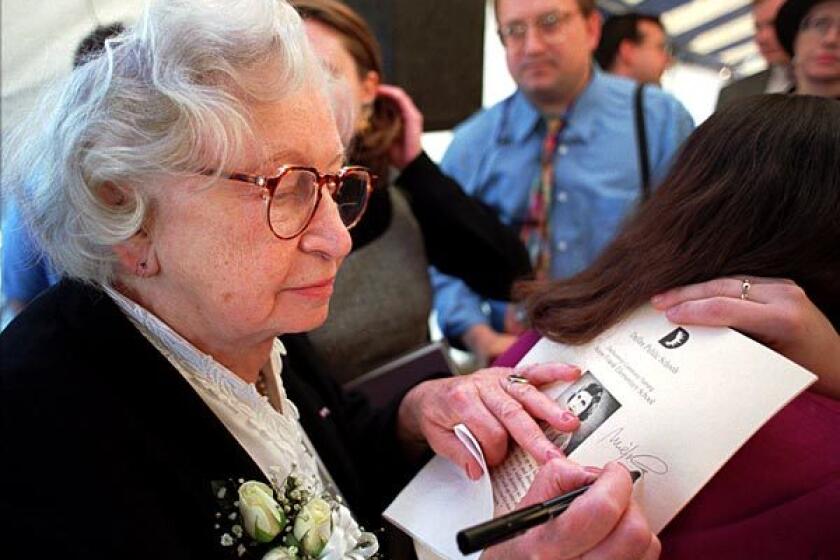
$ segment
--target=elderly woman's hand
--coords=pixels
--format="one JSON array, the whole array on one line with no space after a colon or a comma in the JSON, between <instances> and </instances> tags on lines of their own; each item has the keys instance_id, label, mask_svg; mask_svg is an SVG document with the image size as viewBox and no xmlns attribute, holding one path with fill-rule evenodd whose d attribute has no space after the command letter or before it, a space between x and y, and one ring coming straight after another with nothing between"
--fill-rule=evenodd
<instances>
[{"instance_id":1,"label":"elderly woman's hand","mask_svg":"<svg viewBox=\"0 0 840 560\"><path fill-rule=\"evenodd\" d=\"M482 560L550 558L559 560L576 558L628 559L655 560L662 550L659 540L652 532L640 509L632 499L632 482L627 469L615 463L610 463L583 495L576 499L568 510L554 519L528 531L521 536L489 548L481 555ZM553 460L540 468L532 485L518 507L526 507L568 492L584 484L593 482L595 475L568 460Z\"/></svg>"},{"instance_id":2,"label":"elderly woman's hand","mask_svg":"<svg viewBox=\"0 0 840 560\"><path fill-rule=\"evenodd\" d=\"M469 478L476 479L482 475L481 467L454 434L453 426L464 423L475 436L480 444L488 464L492 466L501 462L507 456L509 436L540 463L556 458L564 457L563 453L549 441L538 424L541 419L561 431L573 431L579 427L578 419L538 390L540 386L559 381L573 381L581 375L578 367L556 364L537 364L521 368L490 368L467 375L428 381L418 385L408 392L400 405L398 423L398 436L407 446L428 444L437 453L446 457L465 469ZM513 373L526 379L530 383L513 383L508 378Z\"/></svg>"},{"instance_id":3,"label":"elderly woman's hand","mask_svg":"<svg viewBox=\"0 0 840 560\"><path fill-rule=\"evenodd\" d=\"M654 297L651 301L655 307L664 311L671 322L688 325L728 326L743 332L813 372L820 378L814 388L834 398L840 398L840 336L828 320L809 299L801 287L789 280L750 277L747 286L742 279L724 278L674 289Z\"/></svg>"},{"instance_id":4,"label":"elderly woman's hand","mask_svg":"<svg viewBox=\"0 0 840 560\"><path fill-rule=\"evenodd\" d=\"M403 134L395 140L389 150L389 157L393 165L401 170L417 158L422 151L421 140L423 129L423 115L406 92L399 87L382 84L377 91L377 95L392 99L400 109L403 125Z\"/></svg>"}]
</instances>

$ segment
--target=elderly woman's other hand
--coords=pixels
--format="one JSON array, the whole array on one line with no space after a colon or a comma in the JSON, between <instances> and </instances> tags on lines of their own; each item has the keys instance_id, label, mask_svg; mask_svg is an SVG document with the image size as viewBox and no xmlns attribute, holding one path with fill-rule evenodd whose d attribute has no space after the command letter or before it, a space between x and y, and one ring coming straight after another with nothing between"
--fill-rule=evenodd
<instances>
[{"instance_id":1,"label":"elderly woman's other hand","mask_svg":"<svg viewBox=\"0 0 840 560\"><path fill-rule=\"evenodd\" d=\"M398 436L408 446L423 446L427 443L435 452L448 458L463 468L471 479L480 478L482 471L480 466L456 436L452 427L462 423L468 427L480 444L488 465L497 465L507 456L510 437L540 463L556 458L564 457L562 451L552 444L537 423L542 420L561 431L573 431L579 427L578 419L540 391L538 387L560 381L572 381L580 377L580 371L577 367L556 363L551 364L537 364L517 369L503 368L490 368L467 375L427 381L418 385L408 392L400 405L398 423ZM529 382L512 382L509 377L513 373Z\"/></svg>"},{"instance_id":2,"label":"elderly woman's other hand","mask_svg":"<svg viewBox=\"0 0 840 560\"><path fill-rule=\"evenodd\" d=\"M377 95L393 100L399 108L403 124L403 133L401 137L396 138L389 151L389 157L393 165L401 170L407 166L419 156L422 150L421 137L423 130L423 115L406 92L399 87L383 84L378 87Z\"/></svg>"},{"instance_id":3,"label":"elderly woman's other hand","mask_svg":"<svg viewBox=\"0 0 840 560\"><path fill-rule=\"evenodd\" d=\"M689 325L727 326L741 331L808 369L819 377L814 389L835 398L840 398L840 336L826 317L809 299L803 289L790 280L782 279L749 277L749 279L723 278L674 289L654 297L651 302L657 309L664 310L672 322Z\"/></svg>"},{"instance_id":4,"label":"elderly woman's other hand","mask_svg":"<svg viewBox=\"0 0 840 560\"><path fill-rule=\"evenodd\" d=\"M616 463L609 463L585 493L575 500L568 510L551 521L530 530L518 537L489 548L481 555L482 560L549 558L560 560L573 558L634 559L651 560L658 558L661 550L660 542L651 530L639 507L632 499L632 482L627 469ZM568 492L587 483L592 483L595 476L591 471L566 460L559 459L550 461L541 467L528 492L517 507L523 508Z\"/></svg>"}]
</instances>

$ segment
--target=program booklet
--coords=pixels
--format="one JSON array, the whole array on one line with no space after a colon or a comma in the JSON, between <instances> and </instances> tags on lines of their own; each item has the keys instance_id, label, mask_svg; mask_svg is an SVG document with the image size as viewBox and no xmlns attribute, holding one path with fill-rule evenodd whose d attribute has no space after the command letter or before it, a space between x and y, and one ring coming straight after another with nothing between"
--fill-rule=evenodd
<instances>
[{"instance_id":1,"label":"program booklet","mask_svg":"<svg viewBox=\"0 0 840 560\"><path fill-rule=\"evenodd\" d=\"M546 427L546 433L575 463L598 466L617 460L643 476L634 486L634 495L654 531L659 532L762 425L817 378L810 372L740 333L726 328L678 326L650 306L645 306L588 344L571 347L542 338L520 361L520 365L557 361L578 365L583 372L578 381L559 383L545 389L545 393L580 417L581 427L571 435ZM465 426L457 427L456 434L485 468L485 474L479 481L469 481L462 468L436 456L416 476L385 511L384 517L414 537L420 549L428 549L441 558L465 558L457 549L456 532L514 509L535 476L538 464L520 448L514 448L504 462L488 472L479 445Z\"/></svg>"}]
</instances>

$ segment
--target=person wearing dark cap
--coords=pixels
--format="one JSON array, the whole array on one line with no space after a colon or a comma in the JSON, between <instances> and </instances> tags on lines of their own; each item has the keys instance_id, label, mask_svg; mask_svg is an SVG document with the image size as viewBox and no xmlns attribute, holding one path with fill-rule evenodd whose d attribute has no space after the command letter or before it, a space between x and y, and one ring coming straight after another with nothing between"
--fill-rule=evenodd
<instances>
[{"instance_id":1,"label":"person wearing dark cap","mask_svg":"<svg viewBox=\"0 0 840 560\"><path fill-rule=\"evenodd\" d=\"M781 8L775 23L777 35L782 46L792 57L796 84L795 93L840 99L840 0L788 0Z\"/></svg>"}]
</instances>

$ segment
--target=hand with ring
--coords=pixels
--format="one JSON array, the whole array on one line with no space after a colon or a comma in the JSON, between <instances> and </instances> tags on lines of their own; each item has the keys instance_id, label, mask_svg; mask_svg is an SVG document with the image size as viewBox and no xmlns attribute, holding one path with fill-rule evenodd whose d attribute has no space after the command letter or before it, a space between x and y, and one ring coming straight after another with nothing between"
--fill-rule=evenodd
<instances>
[{"instance_id":1,"label":"hand with ring","mask_svg":"<svg viewBox=\"0 0 840 560\"><path fill-rule=\"evenodd\" d=\"M398 435L407 448L428 444L435 452L448 458L464 469L470 479L478 479L482 474L481 467L454 434L452 427L463 422L475 436L482 448L488 465L498 465L506 456L511 438L541 464L553 458L564 458L562 451L552 444L537 423L543 421L561 431L575 431L579 426L578 418L541 392L539 387L560 381L572 381L580 377L579 367L548 362L515 369L498 367L480 370L472 374L423 382L407 393L400 405L398 421Z\"/></svg>"},{"instance_id":2,"label":"hand with ring","mask_svg":"<svg viewBox=\"0 0 840 560\"><path fill-rule=\"evenodd\" d=\"M656 296L651 300L654 307L664 311L671 322L686 325L727 326L741 331L816 374L819 378L813 389L835 398L840 398L840 336L826 317L810 300L801 287L787 279L741 277L737 278L724 278L677 288Z\"/></svg>"}]
</instances>

